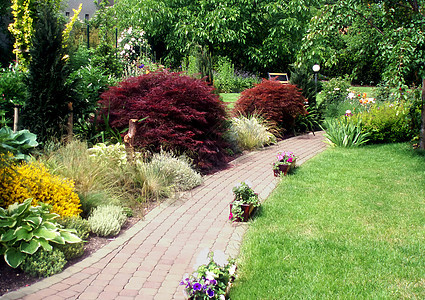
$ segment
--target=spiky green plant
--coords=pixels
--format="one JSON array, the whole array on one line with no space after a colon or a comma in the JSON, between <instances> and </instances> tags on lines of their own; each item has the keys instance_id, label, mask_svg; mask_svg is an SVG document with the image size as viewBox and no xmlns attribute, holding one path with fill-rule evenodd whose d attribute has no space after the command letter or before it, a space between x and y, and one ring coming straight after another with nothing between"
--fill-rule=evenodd
<instances>
[{"instance_id":1,"label":"spiky green plant","mask_svg":"<svg viewBox=\"0 0 425 300\"><path fill-rule=\"evenodd\" d=\"M324 128L321 128L327 132L323 135L327 139L326 141L329 145L337 147L343 147L347 148L356 147L360 146L364 144L368 141L369 133L362 132L362 123L360 119L356 120L352 120L348 117L344 117L337 119L331 119L325 120L324 124Z\"/></svg>"}]
</instances>

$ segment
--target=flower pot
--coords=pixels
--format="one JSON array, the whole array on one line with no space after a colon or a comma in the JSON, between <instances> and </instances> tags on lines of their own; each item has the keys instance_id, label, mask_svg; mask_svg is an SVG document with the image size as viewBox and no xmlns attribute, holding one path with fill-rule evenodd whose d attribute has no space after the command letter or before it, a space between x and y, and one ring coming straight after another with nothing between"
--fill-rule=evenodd
<instances>
[{"instance_id":1,"label":"flower pot","mask_svg":"<svg viewBox=\"0 0 425 300\"><path fill-rule=\"evenodd\" d=\"M295 168L295 161L294 161L289 165L277 165L278 169L273 169L274 175L275 177L279 177L282 173L286 176L289 171L294 168Z\"/></svg>"},{"instance_id":2,"label":"flower pot","mask_svg":"<svg viewBox=\"0 0 425 300\"><path fill-rule=\"evenodd\" d=\"M243 214L242 214L241 218L237 218L233 221L238 222L247 222L250 216L254 209L254 206L251 204L242 204L242 210ZM231 202L230 204L230 214L232 214L232 208L233 204Z\"/></svg>"}]
</instances>

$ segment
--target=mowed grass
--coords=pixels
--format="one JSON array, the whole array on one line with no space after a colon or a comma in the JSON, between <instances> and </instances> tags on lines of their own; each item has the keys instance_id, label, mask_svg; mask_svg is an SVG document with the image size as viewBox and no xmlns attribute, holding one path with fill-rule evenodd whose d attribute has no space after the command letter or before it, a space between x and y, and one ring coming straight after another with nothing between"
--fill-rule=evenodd
<instances>
[{"instance_id":1,"label":"mowed grass","mask_svg":"<svg viewBox=\"0 0 425 300\"><path fill-rule=\"evenodd\" d=\"M227 106L229 108L233 108L235 103L238 99L240 95L240 93L220 93L220 95Z\"/></svg>"},{"instance_id":2,"label":"mowed grass","mask_svg":"<svg viewBox=\"0 0 425 300\"><path fill-rule=\"evenodd\" d=\"M423 152L415 152L406 144L393 144L351 149L329 149L297 168L294 174L284 178L273 193L263 204L259 213L249 226L238 258L239 276L231 290L231 299L425 299L425 156Z\"/></svg>"}]
</instances>

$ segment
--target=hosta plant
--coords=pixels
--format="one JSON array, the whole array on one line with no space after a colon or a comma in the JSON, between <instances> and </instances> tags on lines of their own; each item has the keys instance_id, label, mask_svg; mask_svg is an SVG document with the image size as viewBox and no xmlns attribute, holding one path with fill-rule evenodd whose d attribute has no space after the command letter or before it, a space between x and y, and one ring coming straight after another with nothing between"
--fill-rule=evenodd
<instances>
[{"instance_id":1,"label":"hosta plant","mask_svg":"<svg viewBox=\"0 0 425 300\"><path fill-rule=\"evenodd\" d=\"M0 254L3 254L7 264L13 268L18 267L28 255L34 254L38 249L42 248L47 251L53 251L52 243L60 244L81 242L80 238L74 234L75 230L63 229L55 220L59 215L50 212L48 205L41 203L41 206L31 207L31 199L27 199L26 201L20 204L16 203L10 206L6 209L0 207Z\"/></svg>"},{"instance_id":2,"label":"hosta plant","mask_svg":"<svg viewBox=\"0 0 425 300\"><path fill-rule=\"evenodd\" d=\"M38 142L36 140L36 135L32 133L27 130L22 130L15 132L8 127L2 127L0 130L0 152L3 153L9 152L13 154L13 159L18 160L28 160L29 158L28 153L33 149L38 146Z\"/></svg>"}]
</instances>

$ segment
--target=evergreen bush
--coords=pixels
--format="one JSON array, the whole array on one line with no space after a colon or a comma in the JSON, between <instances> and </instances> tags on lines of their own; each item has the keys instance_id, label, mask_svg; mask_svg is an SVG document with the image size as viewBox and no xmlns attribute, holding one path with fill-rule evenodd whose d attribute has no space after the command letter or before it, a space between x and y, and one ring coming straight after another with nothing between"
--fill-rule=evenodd
<instances>
[{"instance_id":1,"label":"evergreen bush","mask_svg":"<svg viewBox=\"0 0 425 300\"><path fill-rule=\"evenodd\" d=\"M40 5L40 12L34 24L34 34L32 38L32 45L30 51L31 61L30 59L27 84L29 96L25 104L22 114L23 123L25 127L36 134L39 141L44 142L53 137L60 138L64 130L68 112L68 103L73 101L72 88L65 83L69 73L66 63L66 52L62 42L62 33L64 29L64 25L60 17L53 7L53 2L47 2Z\"/></svg>"},{"instance_id":2,"label":"evergreen bush","mask_svg":"<svg viewBox=\"0 0 425 300\"><path fill-rule=\"evenodd\" d=\"M63 268L67 262L64 255L61 251L57 249L53 249L52 251L47 251L42 248L40 248L36 253L30 256L27 256L23 263L20 266L23 271L33 277L48 277L57 273L62 272Z\"/></svg>"}]
</instances>

